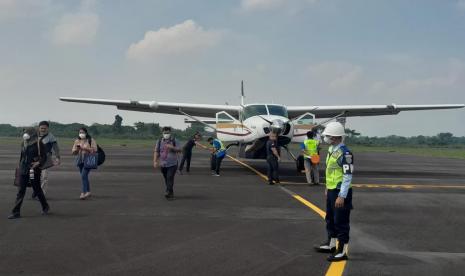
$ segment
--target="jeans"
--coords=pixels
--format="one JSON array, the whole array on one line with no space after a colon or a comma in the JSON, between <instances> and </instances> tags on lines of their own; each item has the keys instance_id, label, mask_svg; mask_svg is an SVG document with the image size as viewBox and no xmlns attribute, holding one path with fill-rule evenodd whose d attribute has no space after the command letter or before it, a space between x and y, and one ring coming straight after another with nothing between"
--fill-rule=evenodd
<instances>
[{"instance_id":1,"label":"jeans","mask_svg":"<svg viewBox=\"0 0 465 276\"><path fill-rule=\"evenodd\" d=\"M212 154L211 159L211 169L213 172L214 170L216 174L220 174L220 169L222 161L224 158L224 156L220 157L218 157L214 154Z\"/></svg>"},{"instance_id":2,"label":"jeans","mask_svg":"<svg viewBox=\"0 0 465 276\"><path fill-rule=\"evenodd\" d=\"M274 179L275 182L279 182L279 164L277 158L271 156L267 158L268 171L267 169L268 179L269 183L272 183Z\"/></svg>"},{"instance_id":3,"label":"jeans","mask_svg":"<svg viewBox=\"0 0 465 276\"><path fill-rule=\"evenodd\" d=\"M174 178L176 173L177 167L177 165L169 167L161 167L161 171L163 175L165 181L166 191L167 193L172 195L174 191L173 189L174 187Z\"/></svg>"},{"instance_id":4,"label":"jeans","mask_svg":"<svg viewBox=\"0 0 465 276\"><path fill-rule=\"evenodd\" d=\"M15 205L12 211L13 214L20 214L20 210L23 202L27 187L28 184L30 180L30 178L29 174L25 174L27 175L22 175L20 187L19 187L15 203ZM42 190L40 186L41 173L41 169L35 169L34 172L34 179L33 179L31 184L32 184L33 191L37 196L41 204L43 210L47 209L49 206Z\"/></svg>"},{"instance_id":5,"label":"jeans","mask_svg":"<svg viewBox=\"0 0 465 276\"><path fill-rule=\"evenodd\" d=\"M90 169L84 168L84 166L82 163L79 167L81 179L82 185L82 193L85 193L90 192L90 188L89 177Z\"/></svg>"},{"instance_id":6,"label":"jeans","mask_svg":"<svg viewBox=\"0 0 465 276\"><path fill-rule=\"evenodd\" d=\"M349 242L350 218L351 209L353 208L352 203L352 188L350 188L347 196L344 201L344 206L341 208L335 208L335 203L339 193L340 189L333 189L327 191L326 208L326 217L325 217L328 236L328 240L331 238L338 238L339 243L346 244Z\"/></svg>"},{"instance_id":7,"label":"jeans","mask_svg":"<svg viewBox=\"0 0 465 276\"><path fill-rule=\"evenodd\" d=\"M184 163L186 162L186 171L189 172L190 170L190 166L192 155L192 151L185 151L187 152L183 152L183 154L182 159L180 163L179 170L182 171L184 167Z\"/></svg>"}]
</instances>

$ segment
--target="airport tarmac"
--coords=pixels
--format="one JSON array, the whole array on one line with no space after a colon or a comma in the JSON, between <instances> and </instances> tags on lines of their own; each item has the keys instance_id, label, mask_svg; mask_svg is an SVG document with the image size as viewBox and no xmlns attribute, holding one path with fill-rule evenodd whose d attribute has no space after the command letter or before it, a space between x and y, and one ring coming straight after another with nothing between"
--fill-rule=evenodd
<instances>
[{"instance_id":1,"label":"airport tarmac","mask_svg":"<svg viewBox=\"0 0 465 276\"><path fill-rule=\"evenodd\" d=\"M325 239L325 224L320 215L289 194L295 193L324 210L324 187L304 186L304 176L296 174L293 162L282 162L281 167L283 186L270 186L254 172L230 159L225 159L221 177L210 176L208 153L198 150L194 152L191 174L176 175L175 193L176 199L172 201L165 200L161 174L151 167L152 157L151 148L133 147L106 147L107 161L99 170L91 172L91 187L93 196L90 200L79 201L80 181L71 156L65 155L61 166L51 170L48 197L52 213L45 217L40 215L40 203L28 199L24 201L21 220L6 220L15 199L16 189L12 183L18 152L17 147L2 145L0 149L0 275L308 275L325 275L330 267L325 255L313 252L312 247ZM418 157L391 153L355 153L354 202L351 225L350 259L345 265L343 275L463 275L465 265L465 160ZM262 174L267 170L264 161L244 161ZM27 198L32 194L29 188Z\"/></svg>"}]
</instances>

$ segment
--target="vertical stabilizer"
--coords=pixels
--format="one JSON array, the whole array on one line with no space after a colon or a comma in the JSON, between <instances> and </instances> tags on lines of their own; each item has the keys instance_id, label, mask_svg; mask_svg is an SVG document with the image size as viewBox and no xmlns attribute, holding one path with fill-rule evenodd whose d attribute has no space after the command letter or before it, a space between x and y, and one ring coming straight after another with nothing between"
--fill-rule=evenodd
<instances>
[{"instance_id":1,"label":"vertical stabilizer","mask_svg":"<svg viewBox=\"0 0 465 276\"><path fill-rule=\"evenodd\" d=\"M244 88L244 84L242 80L241 82L241 105L244 106L245 104L245 99Z\"/></svg>"}]
</instances>

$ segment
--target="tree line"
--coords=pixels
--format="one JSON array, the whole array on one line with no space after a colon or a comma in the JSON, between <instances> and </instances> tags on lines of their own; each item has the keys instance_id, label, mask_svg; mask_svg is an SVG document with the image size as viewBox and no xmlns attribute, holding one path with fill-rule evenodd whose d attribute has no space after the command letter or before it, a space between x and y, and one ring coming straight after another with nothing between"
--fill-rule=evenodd
<instances>
[{"instance_id":1,"label":"tree line","mask_svg":"<svg viewBox=\"0 0 465 276\"><path fill-rule=\"evenodd\" d=\"M103 138L130 139L155 139L161 136L161 126L157 123L150 123L138 122L131 126L123 126L123 119L120 115L116 115L113 124L96 124L88 125L76 123L68 124L63 124L56 122L50 122L50 127L53 134L58 137L69 138L77 137L78 129L82 127L86 127L91 135ZM437 147L446 146L456 146L461 147L465 146L465 137L457 137L448 132L444 133L440 133L434 136L423 136L423 135L408 137L394 135L383 137L374 137L364 136L352 129L347 129L348 136L346 140L348 144L370 146L433 146ZM181 140L186 140L191 137L195 132L199 131L205 135L210 135L205 133L203 125L195 123L184 130L178 129L173 129L174 136ZM19 137L22 133L23 127L18 127L7 124L0 124L0 137Z\"/></svg>"},{"instance_id":2,"label":"tree line","mask_svg":"<svg viewBox=\"0 0 465 276\"><path fill-rule=\"evenodd\" d=\"M384 137L372 137L364 136L355 130L347 129L348 136L346 140L348 144L356 145L371 146L397 146L420 147L430 146L431 147L465 147L465 137L456 137L451 133L447 132L438 134L434 136L427 136L421 135L409 137L405 137L396 135L392 135Z\"/></svg>"},{"instance_id":3,"label":"tree line","mask_svg":"<svg viewBox=\"0 0 465 276\"><path fill-rule=\"evenodd\" d=\"M124 126L122 117L116 114L114 124L95 124L89 125L77 123L68 124L64 124L56 122L49 122L51 131L56 137L73 138L77 137L79 128L84 127L87 129L92 136L103 138L128 139L155 139L161 136L161 126L157 123L151 123L137 122L132 126ZM183 140L186 140L194 135L195 131L203 131L203 126L192 124L193 125L183 130L173 128L173 132L176 138ZM21 135L24 127L18 127L7 124L0 124L0 137L17 137Z\"/></svg>"}]
</instances>

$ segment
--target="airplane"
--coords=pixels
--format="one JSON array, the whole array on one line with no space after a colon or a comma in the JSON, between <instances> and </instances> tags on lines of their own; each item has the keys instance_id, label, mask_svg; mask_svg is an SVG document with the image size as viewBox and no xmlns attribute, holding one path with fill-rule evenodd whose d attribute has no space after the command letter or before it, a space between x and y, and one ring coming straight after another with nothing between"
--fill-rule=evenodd
<instances>
[{"instance_id":1,"label":"airplane","mask_svg":"<svg viewBox=\"0 0 465 276\"><path fill-rule=\"evenodd\" d=\"M288 106L277 104L261 103L245 104L244 86L241 82L241 105L221 105L163 102L151 101L117 100L82 98L61 97L60 101L115 106L120 110L159 113L188 116L187 123L197 122L214 130L218 139L224 142L232 142L229 146L236 145L240 147L238 157L249 159L266 159L265 145L270 132L278 133L278 143L286 149L291 142L300 143L306 139L306 133L311 130L320 127L330 121L342 119L344 121L346 117L356 117L390 115L396 115L403 111L409 111L464 108L464 104L405 105L390 104L386 105L351 105L329 106ZM326 119L318 123L316 119ZM210 119L200 119L199 117Z\"/></svg>"}]
</instances>

